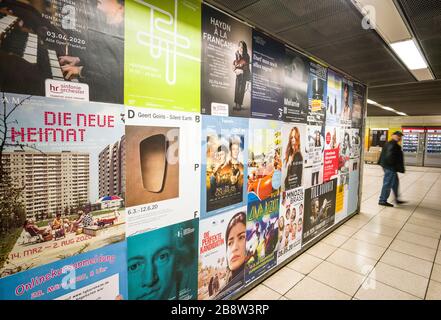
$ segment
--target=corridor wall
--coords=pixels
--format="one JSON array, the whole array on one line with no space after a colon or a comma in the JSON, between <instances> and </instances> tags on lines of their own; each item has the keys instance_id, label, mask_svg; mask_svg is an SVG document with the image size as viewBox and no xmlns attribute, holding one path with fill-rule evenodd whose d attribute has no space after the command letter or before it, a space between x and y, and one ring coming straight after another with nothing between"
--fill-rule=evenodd
<instances>
[{"instance_id":1,"label":"corridor wall","mask_svg":"<svg viewBox=\"0 0 441 320\"><path fill-rule=\"evenodd\" d=\"M230 299L238 297L314 243L327 232L358 211L360 202L361 162L366 95L366 86L310 56L306 56L267 34L198 0L134 0L82 1L61 0L52 2L32 1L28 4L15 1L0 2L1 35L0 40L1 107L0 210L0 299L120 299L143 300Z\"/></svg>"}]
</instances>

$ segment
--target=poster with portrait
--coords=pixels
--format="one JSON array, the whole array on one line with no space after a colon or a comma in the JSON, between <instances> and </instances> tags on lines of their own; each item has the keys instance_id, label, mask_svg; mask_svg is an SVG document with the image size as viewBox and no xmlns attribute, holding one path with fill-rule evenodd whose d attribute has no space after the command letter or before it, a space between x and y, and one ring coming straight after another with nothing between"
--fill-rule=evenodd
<instances>
[{"instance_id":1,"label":"poster with portrait","mask_svg":"<svg viewBox=\"0 0 441 320\"><path fill-rule=\"evenodd\" d=\"M328 69L327 82L327 88L326 111L326 126L338 126L340 123L340 117L342 109L342 77L331 69Z\"/></svg>"},{"instance_id":2,"label":"poster with portrait","mask_svg":"<svg viewBox=\"0 0 441 320\"><path fill-rule=\"evenodd\" d=\"M327 68L316 62L310 60L309 71L308 98L308 110L307 121L308 125L321 126L325 126L326 116L327 80Z\"/></svg>"},{"instance_id":3,"label":"poster with portrait","mask_svg":"<svg viewBox=\"0 0 441 320\"><path fill-rule=\"evenodd\" d=\"M183 112L144 108L126 107L126 131L127 153L131 155L126 160L127 172L126 186L127 190L126 206L127 210L127 235L133 235L198 217L200 210L200 166L201 144L196 142L201 141L201 120L199 114Z\"/></svg>"},{"instance_id":4,"label":"poster with portrait","mask_svg":"<svg viewBox=\"0 0 441 320\"><path fill-rule=\"evenodd\" d=\"M125 15L124 0L96 1L92 0L78 1L65 0L51 1L22 1L6 0L0 2L0 14L5 32L0 45L0 91L65 99L123 104L124 31L124 19Z\"/></svg>"},{"instance_id":5,"label":"poster with portrait","mask_svg":"<svg viewBox=\"0 0 441 320\"><path fill-rule=\"evenodd\" d=\"M303 235L302 246L303 246L312 240L334 224L335 214L335 206L337 178L319 185L315 186L305 190L305 209L303 225Z\"/></svg>"},{"instance_id":6,"label":"poster with portrait","mask_svg":"<svg viewBox=\"0 0 441 320\"><path fill-rule=\"evenodd\" d=\"M363 123L362 120L364 111L363 111L365 103L366 90L364 86L360 84L356 83L354 83L353 88L353 106L351 115L352 127L355 128L361 128Z\"/></svg>"},{"instance_id":7,"label":"poster with portrait","mask_svg":"<svg viewBox=\"0 0 441 320\"><path fill-rule=\"evenodd\" d=\"M246 255L245 280L247 285L257 279L277 264L277 247L279 235L278 233L279 205L279 196L271 197L261 201L256 201L248 203L247 212L246 237Z\"/></svg>"},{"instance_id":8,"label":"poster with portrait","mask_svg":"<svg viewBox=\"0 0 441 320\"><path fill-rule=\"evenodd\" d=\"M341 140L339 152L339 170L337 182L336 205L336 221L340 221L347 216L347 201L349 185L350 156L352 151L351 142L351 129L340 129L340 138Z\"/></svg>"},{"instance_id":9,"label":"poster with portrait","mask_svg":"<svg viewBox=\"0 0 441 320\"><path fill-rule=\"evenodd\" d=\"M29 270L26 270L0 280L0 300L123 300L127 299L127 281L126 240L105 247L76 255Z\"/></svg>"},{"instance_id":10,"label":"poster with portrait","mask_svg":"<svg viewBox=\"0 0 441 320\"><path fill-rule=\"evenodd\" d=\"M128 296L129 300L197 300L198 262L198 252L199 218L186 221L133 236L127 238L127 262Z\"/></svg>"},{"instance_id":11,"label":"poster with portrait","mask_svg":"<svg viewBox=\"0 0 441 320\"><path fill-rule=\"evenodd\" d=\"M325 140L324 161L324 183L335 178L338 176L339 155L340 143L340 127L336 126L326 126Z\"/></svg>"},{"instance_id":12,"label":"poster with portrait","mask_svg":"<svg viewBox=\"0 0 441 320\"><path fill-rule=\"evenodd\" d=\"M269 198L273 198L279 195L281 187L282 166L281 151L281 134L282 122L272 120L250 119L249 124L248 171L248 203L256 201L262 201Z\"/></svg>"},{"instance_id":13,"label":"poster with portrait","mask_svg":"<svg viewBox=\"0 0 441 320\"><path fill-rule=\"evenodd\" d=\"M350 144L350 159L356 159L360 158L361 152L361 142L360 129L356 128L351 128L353 129L349 129L345 130L349 133L350 139L349 146Z\"/></svg>"},{"instance_id":14,"label":"poster with portrait","mask_svg":"<svg viewBox=\"0 0 441 320\"><path fill-rule=\"evenodd\" d=\"M303 228L304 210L304 187L300 187L294 189L283 191L281 197L280 214L279 212L278 229L277 263L280 264L301 249Z\"/></svg>"},{"instance_id":15,"label":"poster with portrait","mask_svg":"<svg viewBox=\"0 0 441 320\"><path fill-rule=\"evenodd\" d=\"M200 108L201 22L201 0L177 0L173 1L153 0L146 0L142 1L126 1L125 52L124 75L124 104L137 107L156 108L167 110L195 112L199 112Z\"/></svg>"},{"instance_id":16,"label":"poster with portrait","mask_svg":"<svg viewBox=\"0 0 441 320\"><path fill-rule=\"evenodd\" d=\"M284 94L283 121L287 122L306 123L309 109L308 104L308 94L309 68L310 60L306 57L298 53L288 49L287 48L285 53L284 78L285 89Z\"/></svg>"},{"instance_id":17,"label":"poster with portrait","mask_svg":"<svg viewBox=\"0 0 441 320\"><path fill-rule=\"evenodd\" d=\"M198 292L198 300L220 300L227 299L240 290L243 286L245 281L244 274L246 258L246 220L247 206L233 209L216 215L200 221L199 247Z\"/></svg>"},{"instance_id":18,"label":"poster with portrait","mask_svg":"<svg viewBox=\"0 0 441 320\"><path fill-rule=\"evenodd\" d=\"M307 188L323 183L324 167L323 169L324 153L325 146L324 133L324 127L319 126L315 126L307 125L307 135L305 143L304 164L304 173L303 175L304 187Z\"/></svg>"},{"instance_id":19,"label":"poster with portrait","mask_svg":"<svg viewBox=\"0 0 441 320\"><path fill-rule=\"evenodd\" d=\"M282 190L288 190L300 187L303 183L303 168L305 157L305 148L304 144L306 140L306 125L304 124L283 123L282 128Z\"/></svg>"},{"instance_id":20,"label":"poster with portrait","mask_svg":"<svg viewBox=\"0 0 441 320\"><path fill-rule=\"evenodd\" d=\"M125 161L124 110L122 105L82 102L33 96L10 94L4 94L1 99L4 108L1 114L6 116L6 139L1 152L4 170L1 171L0 188L4 200L2 207L3 217L0 223L0 243L8 243L0 256L0 277L9 275L105 246L125 239L125 187L123 182L125 178Z\"/></svg>"},{"instance_id":21,"label":"poster with portrait","mask_svg":"<svg viewBox=\"0 0 441 320\"><path fill-rule=\"evenodd\" d=\"M284 68L285 48L284 44L269 37L259 31L253 30L253 45L252 68L252 86L251 109L251 117L278 120L283 120L284 83Z\"/></svg>"},{"instance_id":22,"label":"poster with portrait","mask_svg":"<svg viewBox=\"0 0 441 320\"><path fill-rule=\"evenodd\" d=\"M239 205L245 205L246 201L248 144L248 119L233 117L206 116L202 115L202 126L203 130L202 139L202 165L201 184L203 192L201 194L201 217L204 218L218 213Z\"/></svg>"},{"instance_id":23,"label":"poster with portrait","mask_svg":"<svg viewBox=\"0 0 441 320\"><path fill-rule=\"evenodd\" d=\"M341 127L348 128L350 128L352 123L351 116L352 118L353 102L353 82L347 78L343 78L342 87L342 109L340 115L340 123Z\"/></svg>"},{"instance_id":24,"label":"poster with portrait","mask_svg":"<svg viewBox=\"0 0 441 320\"><path fill-rule=\"evenodd\" d=\"M251 113L251 108L252 56L252 29L247 25L207 5L202 4L202 40L201 59L202 63L201 70L201 113L209 115L244 117L249 117Z\"/></svg>"}]
</instances>

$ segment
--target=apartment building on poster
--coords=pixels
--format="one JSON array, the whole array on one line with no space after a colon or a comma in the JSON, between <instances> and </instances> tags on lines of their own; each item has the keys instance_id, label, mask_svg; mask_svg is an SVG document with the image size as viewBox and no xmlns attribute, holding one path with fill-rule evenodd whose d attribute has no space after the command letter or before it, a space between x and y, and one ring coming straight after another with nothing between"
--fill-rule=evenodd
<instances>
[{"instance_id":1,"label":"apartment building on poster","mask_svg":"<svg viewBox=\"0 0 441 320\"><path fill-rule=\"evenodd\" d=\"M107 145L99 154L99 197L110 196L116 195L124 198L125 192L125 135L121 139L113 144Z\"/></svg>"},{"instance_id":2,"label":"apartment building on poster","mask_svg":"<svg viewBox=\"0 0 441 320\"><path fill-rule=\"evenodd\" d=\"M64 213L68 212L73 208L84 205L89 202L89 181L90 175L89 168L90 156L88 153L64 151L60 152L47 152L43 153L39 152L15 151L4 153L5 167L11 174L12 180L16 186L24 187L21 197L26 213L27 218L43 219L52 216L59 212Z\"/></svg>"}]
</instances>

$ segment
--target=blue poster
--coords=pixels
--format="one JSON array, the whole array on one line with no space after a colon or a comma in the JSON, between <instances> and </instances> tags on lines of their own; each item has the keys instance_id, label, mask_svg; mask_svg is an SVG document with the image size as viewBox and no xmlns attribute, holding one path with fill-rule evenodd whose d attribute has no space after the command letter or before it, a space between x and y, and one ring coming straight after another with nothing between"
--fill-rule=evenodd
<instances>
[{"instance_id":1,"label":"blue poster","mask_svg":"<svg viewBox=\"0 0 441 320\"><path fill-rule=\"evenodd\" d=\"M246 191L248 135L248 119L231 117L207 116L203 115L202 120L203 131L202 138L202 167L201 184L202 188L201 197L201 217L204 218L225 211L229 210L234 207L246 205Z\"/></svg>"},{"instance_id":2,"label":"blue poster","mask_svg":"<svg viewBox=\"0 0 441 320\"><path fill-rule=\"evenodd\" d=\"M120 300L127 299L126 247L125 241L61 260L26 271L18 273L0 280L0 300Z\"/></svg>"},{"instance_id":3,"label":"blue poster","mask_svg":"<svg viewBox=\"0 0 441 320\"><path fill-rule=\"evenodd\" d=\"M251 117L278 120L282 120L283 116L284 90L284 68L285 48L283 44L255 30L253 32L253 46L252 69L252 92Z\"/></svg>"},{"instance_id":4,"label":"blue poster","mask_svg":"<svg viewBox=\"0 0 441 320\"><path fill-rule=\"evenodd\" d=\"M194 219L158 229L128 238L127 267L129 300L197 300L198 264L198 233L199 219Z\"/></svg>"}]
</instances>

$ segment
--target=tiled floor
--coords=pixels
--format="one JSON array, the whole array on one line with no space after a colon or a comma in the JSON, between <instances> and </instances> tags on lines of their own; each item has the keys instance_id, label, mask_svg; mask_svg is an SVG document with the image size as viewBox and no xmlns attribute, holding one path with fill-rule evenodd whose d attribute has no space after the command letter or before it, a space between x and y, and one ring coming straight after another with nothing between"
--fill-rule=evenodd
<instances>
[{"instance_id":1,"label":"tiled floor","mask_svg":"<svg viewBox=\"0 0 441 320\"><path fill-rule=\"evenodd\" d=\"M388 208L378 206L378 197L381 187L383 174L380 167L373 165L364 165L363 190L361 212L275 274L241 298L246 300L275 299L340 299L441 299L441 249L440 245L441 227L441 169L408 167L406 174L400 176L400 186L403 199L410 202L405 205Z\"/></svg>"}]
</instances>

